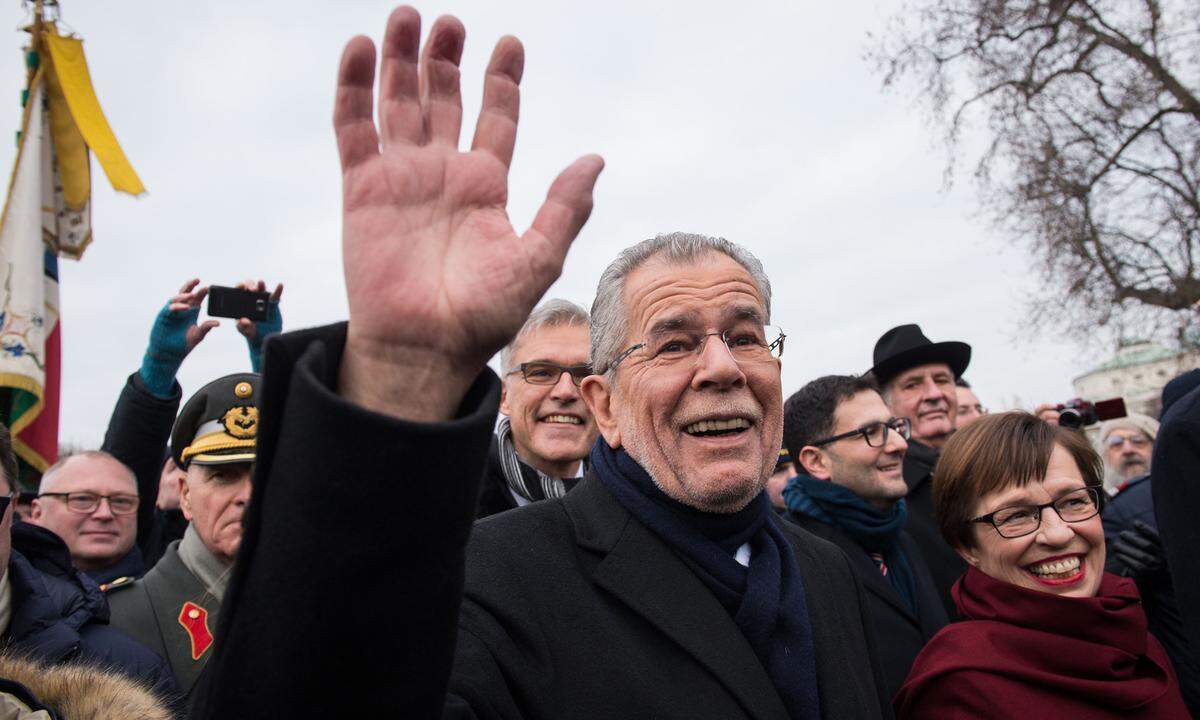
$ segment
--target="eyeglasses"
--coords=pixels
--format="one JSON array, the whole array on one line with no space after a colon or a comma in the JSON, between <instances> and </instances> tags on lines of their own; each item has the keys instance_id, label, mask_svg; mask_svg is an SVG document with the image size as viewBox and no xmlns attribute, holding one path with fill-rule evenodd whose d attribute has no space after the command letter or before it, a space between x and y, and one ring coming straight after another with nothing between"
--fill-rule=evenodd
<instances>
[{"instance_id":1,"label":"eyeglasses","mask_svg":"<svg viewBox=\"0 0 1200 720\"><path fill-rule=\"evenodd\" d=\"M1151 441L1143 435L1138 435L1127 437L1119 435L1111 435L1106 442L1107 446L1114 449L1122 446L1127 442L1137 448L1142 448L1150 444Z\"/></svg>"},{"instance_id":2,"label":"eyeglasses","mask_svg":"<svg viewBox=\"0 0 1200 720\"><path fill-rule=\"evenodd\" d=\"M894 431L905 440L910 438L911 424L909 418L894 418L887 421L879 421L851 431L817 441L808 444L815 447L820 447L841 440L861 435L869 447L881 447L886 444L888 430Z\"/></svg>"},{"instance_id":3,"label":"eyeglasses","mask_svg":"<svg viewBox=\"0 0 1200 720\"><path fill-rule=\"evenodd\" d=\"M782 357L786 335L779 327L748 323L722 332L706 333L697 333L676 329L656 333L642 342L631 346L618 355L608 367L614 370L623 361L636 353L639 361L657 366L672 366L698 357L709 337L720 337L732 358L739 363L750 363Z\"/></svg>"},{"instance_id":4,"label":"eyeglasses","mask_svg":"<svg viewBox=\"0 0 1200 720\"><path fill-rule=\"evenodd\" d=\"M1042 510L1052 507L1062 520L1069 523L1080 522L1096 516L1100 511L1099 491L1093 487L1086 487L1068 493L1050 503L1038 505L1016 505L1002 508L991 513L970 519L971 523L990 523L1003 538L1015 538L1031 534L1040 528Z\"/></svg>"},{"instance_id":5,"label":"eyeglasses","mask_svg":"<svg viewBox=\"0 0 1200 720\"><path fill-rule=\"evenodd\" d=\"M71 493L42 493L37 497L63 497L68 510L78 513L85 514L93 512L98 508L101 500L107 500L112 513L118 515L125 515L133 513L139 508L139 496L127 494L107 495L101 495L89 492L73 492Z\"/></svg>"},{"instance_id":6,"label":"eyeglasses","mask_svg":"<svg viewBox=\"0 0 1200 720\"><path fill-rule=\"evenodd\" d=\"M525 382L536 385L556 385L564 372L569 374L574 385L579 386L583 379L593 374L591 364L581 364L565 366L554 363L540 362L533 362L521 363L518 368L506 374L512 374L521 373Z\"/></svg>"}]
</instances>

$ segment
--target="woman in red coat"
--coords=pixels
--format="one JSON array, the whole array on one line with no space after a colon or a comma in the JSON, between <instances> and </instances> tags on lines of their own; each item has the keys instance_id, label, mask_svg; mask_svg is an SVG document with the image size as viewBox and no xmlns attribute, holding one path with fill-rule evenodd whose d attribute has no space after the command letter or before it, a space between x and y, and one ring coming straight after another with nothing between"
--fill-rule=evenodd
<instances>
[{"instance_id":1,"label":"woman in red coat","mask_svg":"<svg viewBox=\"0 0 1200 720\"><path fill-rule=\"evenodd\" d=\"M1007 413L985 417L955 435L944 449L933 479L934 502L942 535L970 565L967 572L954 586L953 595L963 620L941 630L921 652L894 703L899 718L975 719L981 718L1052 719L1156 718L1188 720L1175 674L1159 642L1149 634L1137 589L1131 580L1104 573L1105 547L1100 517L1102 464L1084 436L1075 430L1053 426L1025 413Z\"/></svg>"}]
</instances>

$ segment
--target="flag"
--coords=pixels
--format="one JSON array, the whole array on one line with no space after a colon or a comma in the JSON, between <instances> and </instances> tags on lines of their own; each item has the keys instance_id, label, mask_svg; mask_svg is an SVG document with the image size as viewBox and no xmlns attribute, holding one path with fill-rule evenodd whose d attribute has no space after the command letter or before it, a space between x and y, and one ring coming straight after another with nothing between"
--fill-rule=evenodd
<instances>
[{"instance_id":1,"label":"flag","mask_svg":"<svg viewBox=\"0 0 1200 720\"><path fill-rule=\"evenodd\" d=\"M145 190L123 153L97 102L80 39L59 36L55 24L38 19L30 29L35 39L28 53L29 74L15 161L0 222L0 420L9 427L21 467L21 489L33 489L33 481L57 460L61 354L61 329L59 305L59 256L78 259L92 240L90 150L94 151L114 188L137 195Z\"/></svg>"}]
</instances>

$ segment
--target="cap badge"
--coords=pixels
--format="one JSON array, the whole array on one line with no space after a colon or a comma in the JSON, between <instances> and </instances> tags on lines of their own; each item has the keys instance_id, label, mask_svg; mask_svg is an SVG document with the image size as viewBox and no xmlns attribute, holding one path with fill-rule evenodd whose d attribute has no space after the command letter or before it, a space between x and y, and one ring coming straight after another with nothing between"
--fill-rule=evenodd
<instances>
[{"instance_id":1,"label":"cap badge","mask_svg":"<svg viewBox=\"0 0 1200 720\"><path fill-rule=\"evenodd\" d=\"M253 391L250 383L244 381L239 383L235 386L234 391L235 395L239 398L246 398L250 397Z\"/></svg>"},{"instance_id":2,"label":"cap badge","mask_svg":"<svg viewBox=\"0 0 1200 720\"><path fill-rule=\"evenodd\" d=\"M220 422L231 437L242 439L255 438L257 433L258 413L258 408L253 406L240 406L229 409L222 417Z\"/></svg>"}]
</instances>

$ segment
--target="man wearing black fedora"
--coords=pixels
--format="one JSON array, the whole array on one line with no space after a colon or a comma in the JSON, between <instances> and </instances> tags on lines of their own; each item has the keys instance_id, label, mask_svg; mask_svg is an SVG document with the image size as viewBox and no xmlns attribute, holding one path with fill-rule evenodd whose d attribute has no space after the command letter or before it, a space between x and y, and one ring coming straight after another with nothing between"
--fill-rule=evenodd
<instances>
[{"instance_id":1,"label":"man wearing black fedora","mask_svg":"<svg viewBox=\"0 0 1200 720\"><path fill-rule=\"evenodd\" d=\"M965 563L941 537L934 517L931 479L940 451L956 427L957 402L955 382L965 371L970 361L971 347L959 341L931 342L917 324L906 324L890 329L876 343L873 356L874 364L870 371L877 380L883 397L893 415L910 419L911 437L903 468L904 478L909 488L907 529L929 564L935 583L951 618L958 613L950 596L950 588L966 569Z\"/></svg>"}]
</instances>

